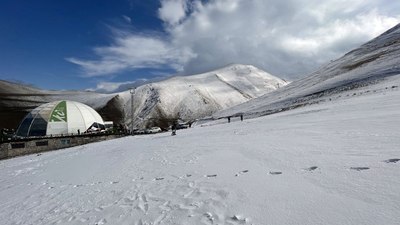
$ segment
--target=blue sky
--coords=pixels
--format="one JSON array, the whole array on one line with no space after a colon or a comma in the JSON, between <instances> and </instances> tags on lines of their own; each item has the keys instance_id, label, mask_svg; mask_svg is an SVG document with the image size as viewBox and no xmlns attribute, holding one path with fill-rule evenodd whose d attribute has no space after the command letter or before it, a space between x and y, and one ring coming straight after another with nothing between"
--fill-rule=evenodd
<instances>
[{"instance_id":1,"label":"blue sky","mask_svg":"<svg viewBox=\"0 0 400 225\"><path fill-rule=\"evenodd\" d=\"M176 74L186 75L204 72L232 63L252 64L274 75L288 79L296 79L306 75L330 60L336 58L378 35L400 22L400 5L397 1L381 0L370 1L352 0L301 0L274 1L270 0L213 0L209 1L191 0L99 0L95 1L81 0L56 1L52 0L24 1L6 0L1 2L0 13L0 79L19 81L31 84L44 89L71 90L82 90L87 89L111 92L130 85L137 80L144 81Z\"/></svg>"},{"instance_id":2,"label":"blue sky","mask_svg":"<svg viewBox=\"0 0 400 225\"><path fill-rule=\"evenodd\" d=\"M158 1L137 1L117 0L113 1L99 0L94 2L89 0L69 1L58 1L50 0L26 1L8 1L2 3L0 17L0 28L1 32L0 39L0 79L13 80L29 83L42 88L51 89L84 89L96 86L97 81L111 79L97 78L87 78L78 67L65 59L73 56L90 57L93 46L100 46L109 44L111 38L108 26L120 27L129 26L123 16L133 16L139 22L129 28L133 30L148 30L163 32L161 20L157 16L157 9L160 5ZM113 81L133 80L151 71L140 70L131 72L121 73L113 77Z\"/></svg>"}]
</instances>

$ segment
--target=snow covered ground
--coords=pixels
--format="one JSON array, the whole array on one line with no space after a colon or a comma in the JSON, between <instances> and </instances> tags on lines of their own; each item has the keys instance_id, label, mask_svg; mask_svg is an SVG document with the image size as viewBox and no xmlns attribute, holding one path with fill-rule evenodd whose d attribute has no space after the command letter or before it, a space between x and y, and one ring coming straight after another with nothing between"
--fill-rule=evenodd
<instances>
[{"instance_id":1,"label":"snow covered ground","mask_svg":"<svg viewBox=\"0 0 400 225\"><path fill-rule=\"evenodd\" d=\"M165 133L143 136L134 136L57 151L0 161L0 224L130 224L299 224L372 224L399 225L400 201L400 88L390 88L308 106L263 117L228 123L222 120L217 124L208 124L185 130L179 130L176 136Z\"/></svg>"}]
</instances>

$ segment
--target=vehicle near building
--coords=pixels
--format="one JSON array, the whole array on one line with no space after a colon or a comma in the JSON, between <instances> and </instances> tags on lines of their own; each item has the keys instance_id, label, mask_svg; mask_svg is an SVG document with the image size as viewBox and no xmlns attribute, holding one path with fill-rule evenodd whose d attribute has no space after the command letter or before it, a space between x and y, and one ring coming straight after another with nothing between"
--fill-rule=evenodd
<instances>
[{"instance_id":1,"label":"vehicle near building","mask_svg":"<svg viewBox=\"0 0 400 225\"><path fill-rule=\"evenodd\" d=\"M160 127L153 127L151 128L147 129L146 128L145 133L148 134L158 133L162 131Z\"/></svg>"}]
</instances>

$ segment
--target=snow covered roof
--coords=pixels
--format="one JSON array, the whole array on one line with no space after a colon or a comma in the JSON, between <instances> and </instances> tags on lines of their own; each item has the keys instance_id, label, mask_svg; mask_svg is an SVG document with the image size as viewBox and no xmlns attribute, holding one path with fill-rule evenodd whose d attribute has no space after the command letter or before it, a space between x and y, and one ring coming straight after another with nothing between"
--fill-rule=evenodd
<instances>
[{"instance_id":1,"label":"snow covered roof","mask_svg":"<svg viewBox=\"0 0 400 225\"><path fill-rule=\"evenodd\" d=\"M103 120L99 114L92 108L84 104L73 101L61 100L63 101L56 101L41 105L30 112L21 122L17 131L17 135L22 137L35 136L40 136L64 134L73 134L85 131L94 123L104 124Z\"/></svg>"}]
</instances>

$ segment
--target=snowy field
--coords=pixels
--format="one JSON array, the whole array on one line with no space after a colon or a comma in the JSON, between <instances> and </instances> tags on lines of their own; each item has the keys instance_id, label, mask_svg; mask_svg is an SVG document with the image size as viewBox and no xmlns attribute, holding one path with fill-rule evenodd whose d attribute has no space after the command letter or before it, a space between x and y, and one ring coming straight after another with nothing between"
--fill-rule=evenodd
<instances>
[{"instance_id":1,"label":"snowy field","mask_svg":"<svg viewBox=\"0 0 400 225\"><path fill-rule=\"evenodd\" d=\"M351 224L392 225L399 224L400 206L400 142L400 92L398 88L384 92L348 98L249 120L216 124L179 131L176 137L168 133L129 137L57 151L0 161L0 224L35 224L125 224L129 225L160 224L265 224L308 225Z\"/></svg>"}]
</instances>

